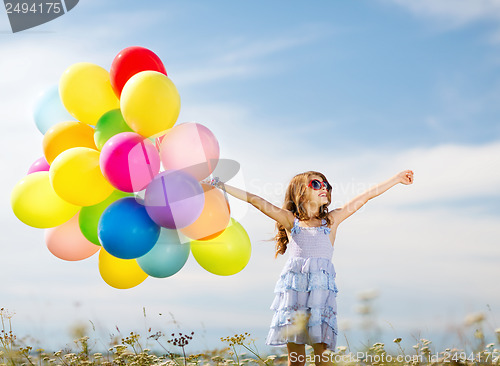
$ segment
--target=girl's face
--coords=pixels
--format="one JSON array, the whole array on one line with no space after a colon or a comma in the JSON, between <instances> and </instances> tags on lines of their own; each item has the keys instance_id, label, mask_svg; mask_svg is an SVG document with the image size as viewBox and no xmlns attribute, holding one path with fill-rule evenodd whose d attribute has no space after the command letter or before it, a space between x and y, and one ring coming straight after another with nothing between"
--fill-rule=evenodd
<instances>
[{"instance_id":1,"label":"girl's face","mask_svg":"<svg viewBox=\"0 0 500 366\"><path fill-rule=\"evenodd\" d=\"M328 204L328 191L324 185L321 177L316 175L312 175L307 182L306 182L308 186L306 190L306 198L309 202L317 204L319 206L323 205ZM322 187L316 190L309 186L311 181L316 180L322 183Z\"/></svg>"}]
</instances>

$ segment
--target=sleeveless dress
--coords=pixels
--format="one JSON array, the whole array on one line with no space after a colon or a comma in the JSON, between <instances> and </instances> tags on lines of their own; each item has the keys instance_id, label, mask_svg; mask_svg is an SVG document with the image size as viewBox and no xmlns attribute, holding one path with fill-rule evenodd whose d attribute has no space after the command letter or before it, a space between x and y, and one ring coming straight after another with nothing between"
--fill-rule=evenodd
<instances>
[{"instance_id":1,"label":"sleeveless dress","mask_svg":"<svg viewBox=\"0 0 500 366\"><path fill-rule=\"evenodd\" d=\"M335 351L338 330L336 317L337 311L336 296L338 291L335 282L335 271L331 258L333 254L333 247L329 239L330 230L326 225L325 219L320 227L300 227L296 218L291 233L291 237L287 246L290 256L281 273L274 290L275 298L270 308L274 313L269 332L265 344L272 346L282 346L289 342L301 344L326 343L328 349Z\"/></svg>"}]
</instances>

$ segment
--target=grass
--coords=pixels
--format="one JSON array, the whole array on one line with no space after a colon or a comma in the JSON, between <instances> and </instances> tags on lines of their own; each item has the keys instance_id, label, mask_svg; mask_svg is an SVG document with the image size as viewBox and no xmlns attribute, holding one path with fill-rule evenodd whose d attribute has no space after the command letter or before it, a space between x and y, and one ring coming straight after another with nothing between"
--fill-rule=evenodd
<instances>
[{"instance_id":1,"label":"grass","mask_svg":"<svg viewBox=\"0 0 500 366\"><path fill-rule=\"evenodd\" d=\"M116 339L116 344L110 344L105 351L96 352L93 348L100 342L91 339L87 336L82 336L74 341L74 349L67 349L49 353L40 348L34 349L16 336L12 329L12 314L2 308L0 312L1 325L0 334L0 366L29 365L33 366L58 365L64 366L81 365L101 365L105 366L124 365L213 366L242 366L246 365L275 366L286 365L288 361L288 354L263 355L259 352L255 340L247 333L221 338L222 348L207 351L197 354L189 354L189 343L195 336L194 332L165 334L159 331L145 336L132 332L128 336ZM385 344L378 342L359 350L352 350L348 347L340 346L333 352L327 351L322 360L314 355L310 346L305 347L308 352L305 360L307 365L319 361L331 361L335 364L350 366L380 366L384 365L397 366L433 366L438 365L467 366L471 365L486 366L500 366L500 329L495 330L495 342L486 344L482 326L485 317L477 316L468 320L473 327L472 341L468 341L463 349L455 348L437 352L433 349L431 340L419 338L409 353L401 347L401 337L393 340L398 352L387 352ZM150 348L153 344L155 351Z\"/></svg>"}]
</instances>

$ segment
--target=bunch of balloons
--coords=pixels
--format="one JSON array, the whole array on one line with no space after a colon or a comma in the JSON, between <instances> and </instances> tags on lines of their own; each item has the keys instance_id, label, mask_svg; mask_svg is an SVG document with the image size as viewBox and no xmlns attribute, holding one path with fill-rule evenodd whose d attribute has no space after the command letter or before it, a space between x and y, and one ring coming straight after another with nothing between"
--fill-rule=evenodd
<instances>
[{"instance_id":1,"label":"bunch of balloons","mask_svg":"<svg viewBox=\"0 0 500 366\"><path fill-rule=\"evenodd\" d=\"M99 269L102 279L112 287L124 289L138 285L149 276L164 278L177 273L186 263L190 252L204 269L218 275L232 275L242 270L249 261L251 250L250 240L244 228L230 216L230 208L224 193L202 181L211 175L219 160L219 144L213 133L205 126L192 122L176 124L180 109L180 97L160 58L150 50L140 47L127 47L114 58L109 72L97 65L89 63L77 63L66 69L57 85L47 90L37 102L34 113L35 124L43 135L43 156L32 164L27 174L14 188L11 195L12 209L19 220L32 227L46 229L45 240L49 251L58 258L70 261L82 260L99 252Z\"/></svg>"}]
</instances>

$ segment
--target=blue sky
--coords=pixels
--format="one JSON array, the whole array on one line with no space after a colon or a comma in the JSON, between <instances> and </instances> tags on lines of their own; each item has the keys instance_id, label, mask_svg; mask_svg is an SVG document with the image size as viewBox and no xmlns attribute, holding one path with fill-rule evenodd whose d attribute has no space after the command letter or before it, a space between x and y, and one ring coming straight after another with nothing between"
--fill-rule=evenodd
<instances>
[{"instance_id":1,"label":"blue sky","mask_svg":"<svg viewBox=\"0 0 500 366\"><path fill-rule=\"evenodd\" d=\"M81 1L71 12L47 24L12 35L5 12L0 12L0 84L1 162L6 171L1 188L1 246L4 280L0 282L1 305L15 312L14 323L19 332L41 339L52 337L55 347L67 341L68 328L77 322L100 324L104 339L118 327L126 334L130 330L143 330L146 322L155 327L175 327L168 315L170 311L184 330L206 331L205 343L217 347L219 337L250 330L262 348L271 316L272 289L286 258L273 259L273 244L264 240L273 235L274 223L254 209L232 199L232 214L248 230L254 248L249 265L239 274L224 279L200 270L192 256L183 270L167 280L148 279L136 288L123 292L108 287L99 277L96 257L75 264L55 259L44 246L43 232L23 225L11 212L9 198L11 189L41 153L41 138L32 119L32 108L39 93L57 83L62 72L73 63L87 61L108 68L117 52L133 44L149 48L158 54L179 91L182 105L179 122L195 121L207 125L218 138L222 156L239 161L243 169L231 182L280 205L288 179L298 172L311 169L322 170L335 185L332 208L403 169L415 170L415 185L408 187L399 186L374 200L340 226L333 260L338 272L340 322L347 329L358 329L357 294L376 288L378 316L389 338L417 330L431 334L462 324L466 314L482 312L499 317L500 305L498 291L500 171L500 14L498 1L402 0L244 2L202 1L86 1ZM142 307L147 308L148 318L144 321ZM487 327L500 327L491 320Z\"/></svg>"}]
</instances>

